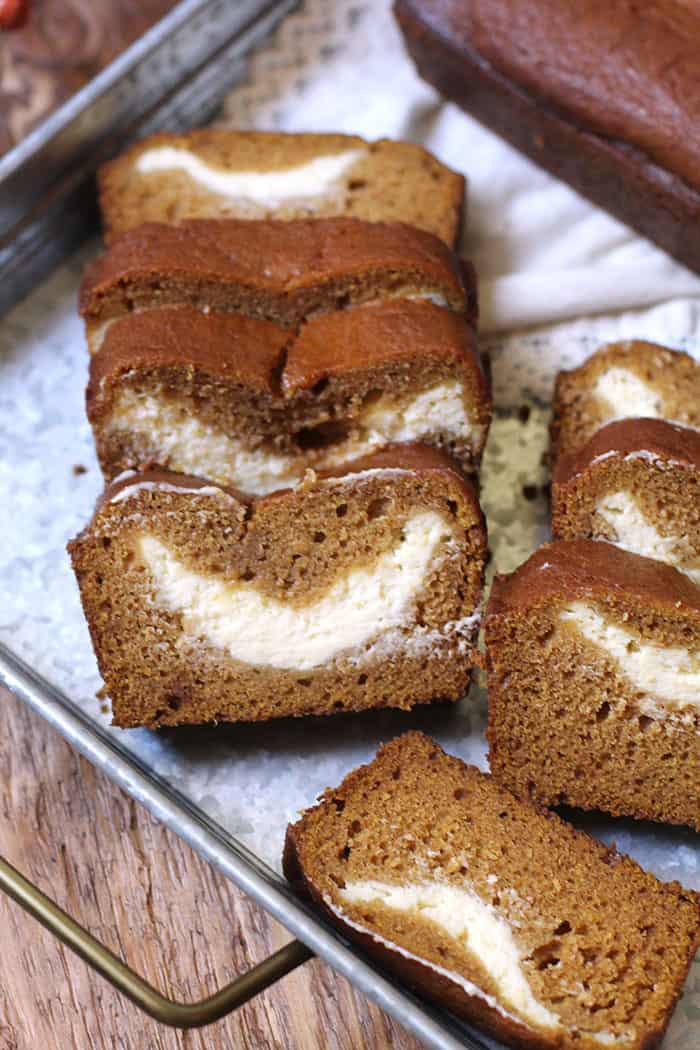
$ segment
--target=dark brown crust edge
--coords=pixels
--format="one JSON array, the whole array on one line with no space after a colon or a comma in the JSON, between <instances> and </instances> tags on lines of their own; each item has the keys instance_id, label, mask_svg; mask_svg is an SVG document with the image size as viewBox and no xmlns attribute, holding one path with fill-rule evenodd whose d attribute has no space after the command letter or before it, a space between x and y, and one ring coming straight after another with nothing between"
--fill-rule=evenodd
<instances>
[{"instance_id":1,"label":"dark brown crust edge","mask_svg":"<svg viewBox=\"0 0 700 1050\"><path fill-rule=\"evenodd\" d=\"M395 0L394 11L408 50L422 78L546 170L660 246L665 251L695 271L700 271L700 237L689 236L687 231L697 228L700 221L700 194L675 175L650 162L639 149L588 132L539 103L518 86L500 74L468 47L468 41L454 39L450 26L425 13L418 0Z\"/></svg>"},{"instance_id":2,"label":"dark brown crust edge","mask_svg":"<svg viewBox=\"0 0 700 1050\"><path fill-rule=\"evenodd\" d=\"M420 473L434 472L449 475L462 489L464 497L485 529L483 513L479 503L473 482L467 477L453 458L446 453L427 445L417 443L389 444L367 455L321 471L312 472L314 479L308 483L313 485L315 478L322 480L344 477L367 470L405 470ZM107 485L98 500L97 509L109 503L120 491L143 483L164 484L183 489L214 488L229 494L242 503L256 505L262 502L279 499L291 490L288 486L257 497L245 494L231 486L222 485L198 476L173 472L155 467L139 471L126 471Z\"/></svg>"},{"instance_id":3,"label":"dark brown crust edge","mask_svg":"<svg viewBox=\"0 0 700 1050\"><path fill-rule=\"evenodd\" d=\"M282 220L188 219L177 225L150 223L132 228L115 238L108 247L85 267L78 293L78 312L87 320L99 317L103 299L112 289L129 289L131 282L154 280L171 271L188 280L201 277L221 286L240 286L251 292L262 291L286 299L308 288L325 288L339 275L356 273L357 255L373 264L386 251L389 267L397 259L413 261L418 269L438 276L452 301L451 307L474 321L470 312L476 305L475 269L435 235L401 222L369 222L343 216L289 222ZM271 234L278 243L276 261L281 273L273 281L262 279L259 263L260 237L265 238L262 249L269 248ZM241 242L240 258L231 256L231 246L236 243ZM314 279L299 265L309 266L314 259ZM329 246L342 259L323 257ZM287 262L287 270L282 272L281 259Z\"/></svg>"},{"instance_id":4,"label":"dark brown crust edge","mask_svg":"<svg viewBox=\"0 0 700 1050\"><path fill-rule=\"evenodd\" d=\"M554 486L565 486L575 478L600 462L600 457L612 458L611 453L617 458L641 452L649 452L667 465L676 463L686 468L700 470L700 432L688 427L680 426L663 419L645 418L630 418L612 422L600 428L580 450L559 456L555 465L552 480Z\"/></svg>"},{"instance_id":5,"label":"dark brown crust edge","mask_svg":"<svg viewBox=\"0 0 700 1050\"><path fill-rule=\"evenodd\" d=\"M606 541L585 539L560 539L543 545L512 573L495 576L485 613L485 623L492 617L519 613L544 602L578 599L606 600L611 597L652 605L662 613L677 614L682 611L700 621L700 589L685 575L671 566L624 550Z\"/></svg>"}]
</instances>

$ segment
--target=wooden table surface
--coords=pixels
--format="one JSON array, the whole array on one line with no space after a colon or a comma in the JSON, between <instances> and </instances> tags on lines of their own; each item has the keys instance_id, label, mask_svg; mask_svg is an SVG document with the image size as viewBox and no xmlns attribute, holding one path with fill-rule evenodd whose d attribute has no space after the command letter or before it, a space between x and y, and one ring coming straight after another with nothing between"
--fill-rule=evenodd
<instances>
[{"instance_id":1,"label":"wooden table surface","mask_svg":"<svg viewBox=\"0 0 700 1050\"><path fill-rule=\"evenodd\" d=\"M27 133L82 87L174 6L175 0L29 0L29 17L21 28L0 34L0 155L22 140Z\"/></svg>"},{"instance_id":2,"label":"wooden table surface","mask_svg":"<svg viewBox=\"0 0 700 1050\"><path fill-rule=\"evenodd\" d=\"M0 690L0 773L1 795L0 853L163 992L185 1000L209 994L289 940L286 931L72 750L52 729L11 695ZM161 1027L137 1011L13 903L0 894L0 1050L327 1050L419 1050L420 1044L321 962L313 959L234 1014L207 1029L183 1033Z\"/></svg>"}]
</instances>

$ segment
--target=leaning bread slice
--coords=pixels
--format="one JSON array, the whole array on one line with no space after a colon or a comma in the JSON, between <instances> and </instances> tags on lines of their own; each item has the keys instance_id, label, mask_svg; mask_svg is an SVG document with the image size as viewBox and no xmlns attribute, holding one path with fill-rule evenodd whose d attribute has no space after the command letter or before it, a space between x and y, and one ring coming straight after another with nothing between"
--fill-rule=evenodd
<instances>
[{"instance_id":1,"label":"leaning bread slice","mask_svg":"<svg viewBox=\"0 0 700 1050\"><path fill-rule=\"evenodd\" d=\"M402 445L357 462L333 476L306 479L302 485L249 502L234 492L180 475L160 473L132 474L108 488L89 526L69 547L100 669L112 701L115 724L124 726L246 721L382 707L408 708L434 699L460 699L468 687L478 631L486 549L484 521L473 489L448 457L426 447Z\"/></svg>"},{"instance_id":2,"label":"leaning bread slice","mask_svg":"<svg viewBox=\"0 0 700 1050\"><path fill-rule=\"evenodd\" d=\"M474 275L436 236L400 223L368 223L353 219L339 218L289 223L280 221L189 220L177 226L149 224L132 229L120 237L87 268L80 290L80 310L85 319L90 350L98 349L108 322L127 313L184 303L202 310L228 311L275 322L293 328L313 314L389 297L427 299L460 313L475 311Z\"/></svg>"},{"instance_id":3,"label":"leaning bread slice","mask_svg":"<svg viewBox=\"0 0 700 1050\"><path fill-rule=\"evenodd\" d=\"M384 139L371 143L352 135L241 131L216 128L195 130L183 134L161 133L149 136L100 169L98 177L101 208L107 239L147 222L175 223L192 218L293 219L345 215L368 221L401 221L425 230L454 246L460 233L465 180L417 144Z\"/></svg>"},{"instance_id":4,"label":"leaning bread slice","mask_svg":"<svg viewBox=\"0 0 700 1050\"><path fill-rule=\"evenodd\" d=\"M567 539L584 538L608 540L629 551L665 562L685 572L696 584L700 584L700 431L656 419L629 419L612 423L600 429L580 451L558 457L552 481L552 531L555 538Z\"/></svg>"},{"instance_id":5,"label":"leaning bread slice","mask_svg":"<svg viewBox=\"0 0 700 1050\"><path fill-rule=\"evenodd\" d=\"M652 343L640 341L627 341L604 345L578 368L558 373L555 386L551 432L553 457L578 451L599 428L615 420L634 417L661 418L700 429L700 365L687 354Z\"/></svg>"},{"instance_id":6,"label":"leaning bread slice","mask_svg":"<svg viewBox=\"0 0 700 1050\"><path fill-rule=\"evenodd\" d=\"M663 563L627 552L609 543L589 540L560 540L543 546L512 574L495 578L484 621L488 668L490 765L493 773L510 789L552 805L562 804L700 828L700 589L685 575Z\"/></svg>"},{"instance_id":7,"label":"leaning bread slice","mask_svg":"<svg viewBox=\"0 0 700 1050\"><path fill-rule=\"evenodd\" d=\"M87 406L103 471L109 480L125 469L154 464L179 472L196 474L258 495L292 483L308 468L327 468L394 442L420 441L452 452L466 472L477 471L490 419L490 394L471 327L461 316L424 301L392 300L323 315L309 321L297 336L271 322L225 313L203 313L190 307L169 307L122 317L107 331L102 347L91 359Z\"/></svg>"},{"instance_id":8,"label":"leaning bread slice","mask_svg":"<svg viewBox=\"0 0 700 1050\"><path fill-rule=\"evenodd\" d=\"M423 734L409 733L383 747L373 762L356 770L288 829L284 855L284 874L347 936L411 987L515 1047L531 1050L598 1050L621 1046L628 1050L649 1050L658 1044L679 996L700 935L700 913L695 895L674 884L662 884L632 861L514 796L491 777L446 754Z\"/></svg>"}]
</instances>

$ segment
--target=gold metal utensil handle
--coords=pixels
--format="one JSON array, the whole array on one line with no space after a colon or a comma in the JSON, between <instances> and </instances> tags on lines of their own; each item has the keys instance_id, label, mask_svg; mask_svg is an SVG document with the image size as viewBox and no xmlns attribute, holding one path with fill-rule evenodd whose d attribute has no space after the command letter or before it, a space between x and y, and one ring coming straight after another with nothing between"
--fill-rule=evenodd
<instances>
[{"instance_id":1,"label":"gold metal utensil handle","mask_svg":"<svg viewBox=\"0 0 700 1050\"><path fill-rule=\"evenodd\" d=\"M163 1024L184 1029L204 1026L220 1019L246 1002L313 956L312 952L298 940L294 940L211 996L195 1003L181 1003L166 998L71 918L49 898L0 856L0 889L4 891L54 935L142 1010Z\"/></svg>"}]
</instances>

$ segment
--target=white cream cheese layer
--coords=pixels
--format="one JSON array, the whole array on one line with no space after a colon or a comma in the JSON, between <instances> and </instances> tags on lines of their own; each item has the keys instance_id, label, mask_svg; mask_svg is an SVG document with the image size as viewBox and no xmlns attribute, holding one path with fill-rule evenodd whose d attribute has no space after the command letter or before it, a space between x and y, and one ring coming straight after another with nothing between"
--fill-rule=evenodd
<instances>
[{"instance_id":1,"label":"white cream cheese layer","mask_svg":"<svg viewBox=\"0 0 700 1050\"><path fill-rule=\"evenodd\" d=\"M376 901L393 910L415 914L434 923L450 937L474 954L493 980L504 1003L523 1018L541 1027L557 1027L560 1023L558 1017L544 1006L534 997L521 966L521 956L508 923L494 908L469 889L438 882L397 886L373 880L349 881L339 892L340 898L350 904L368 904Z\"/></svg>"},{"instance_id":2,"label":"white cream cheese layer","mask_svg":"<svg viewBox=\"0 0 700 1050\"><path fill-rule=\"evenodd\" d=\"M606 403L608 407L607 422L618 419L635 417L663 418L663 400L659 394L630 370L620 366L613 366L600 374L592 389L593 395Z\"/></svg>"},{"instance_id":3,"label":"white cream cheese layer","mask_svg":"<svg viewBox=\"0 0 700 1050\"><path fill-rule=\"evenodd\" d=\"M380 935L374 930L370 930L364 925L350 918L346 912L326 896L324 900L329 909L339 917L346 925L359 932L370 935L373 940L408 959L418 962L444 977L463 989L467 995L481 999L503 1016L515 1021L522 1020L522 1016L517 1016L514 1010L509 1010L502 1002L486 992L460 974L429 961ZM594 1031L571 1026L571 1030L584 1035L605 1047L618 1045L623 1046L635 1036L632 1030L617 1035L605 1030Z\"/></svg>"},{"instance_id":4,"label":"white cream cheese layer","mask_svg":"<svg viewBox=\"0 0 700 1050\"><path fill-rule=\"evenodd\" d=\"M353 569L337 579L321 599L307 606L297 607L260 593L253 583L202 575L183 565L159 539L147 534L139 538L140 555L150 574L156 603L181 616L184 634L194 641L203 641L226 651L232 658L252 665L305 671L326 664L344 652L357 649L383 633L400 626L410 619L413 600L422 588L439 546L451 538L450 526L434 511L411 516L403 528L401 542L392 550L379 556L372 567Z\"/></svg>"},{"instance_id":5,"label":"white cream cheese layer","mask_svg":"<svg viewBox=\"0 0 700 1050\"><path fill-rule=\"evenodd\" d=\"M205 477L220 483L232 483L252 494L262 494L294 484L299 476L299 470L294 471L294 458L260 448L252 449L239 439L229 437L220 430L187 413L188 405L152 395L143 396L127 387L118 394L109 424L109 431L127 431L142 438L149 447L163 456L169 468L177 472Z\"/></svg>"},{"instance_id":6,"label":"white cream cheese layer","mask_svg":"<svg viewBox=\"0 0 700 1050\"><path fill-rule=\"evenodd\" d=\"M337 183L367 152L363 149L355 149L316 157L306 163L281 170L267 172L249 171L231 171L209 165L194 153L186 149L169 146L159 146L143 152L138 159L135 168L138 173L148 174L172 171L181 172L210 192L272 206L292 200L322 196L332 191Z\"/></svg>"},{"instance_id":7,"label":"white cream cheese layer","mask_svg":"<svg viewBox=\"0 0 700 1050\"><path fill-rule=\"evenodd\" d=\"M403 403L386 395L377 400L360 415L358 422L368 430L377 434L382 441L403 442L412 441L423 435L431 433L442 433L465 441L470 438L473 446L479 444L481 428L471 422L465 407L463 386L455 379L435 385L420 393L409 401Z\"/></svg>"},{"instance_id":8,"label":"white cream cheese layer","mask_svg":"<svg viewBox=\"0 0 700 1050\"><path fill-rule=\"evenodd\" d=\"M596 505L596 512L615 532L614 542L625 550L661 561L676 567L690 577L696 584L700 584L700 568L688 568L683 564L686 558L692 557L692 552L683 537L675 535L662 536L652 523L648 520L632 494L626 490L605 495Z\"/></svg>"},{"instance_id":9,"label":"white cream cheese layer","mask_svg":"<svg viewBox=\"0 0 700 1050\"><path fill-rule=\"evenodd\" d=\"M232 483L249 493L258 495L293 485L311 461L301 453L297 456L277 453L264 448L253 449L239 438L228 436L218 429L187 413L187 405L153 395L142 395L127 387L118 394L109 424L109 431L127 431L142 438L151 449L160 454L171 470L206 477L220 483ZM465 441L472 435L473 446L481 441L480 427L472 426L464 407L461 385L455 381L436 385L403 404L383 398L373 404L356 422L364 433L328 448L323 455L312 460L315 467L330 467L367 454L389 442L400 441L415 441L435 433Z\"/></svg>"},{"instance_id":10,"label":"white cream cheese layer","mask_svg":"<svg viewBox=\"0 0 700 1050\"><path fill-rule=\"evenodd\" d=\"M606 620L595 608L584 602L575 602L560 612L562 622L573 625L586 639L601 649L618 664L620 671L637 692L645 695L639 704L651 714L659 715L659 711L687 708L700 709L700 651L695 652L679 647L666 647L650 642L640 642L638 638L618 624Z\"/></svg>"}]
</instances>

